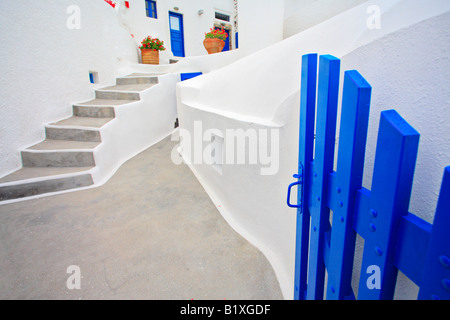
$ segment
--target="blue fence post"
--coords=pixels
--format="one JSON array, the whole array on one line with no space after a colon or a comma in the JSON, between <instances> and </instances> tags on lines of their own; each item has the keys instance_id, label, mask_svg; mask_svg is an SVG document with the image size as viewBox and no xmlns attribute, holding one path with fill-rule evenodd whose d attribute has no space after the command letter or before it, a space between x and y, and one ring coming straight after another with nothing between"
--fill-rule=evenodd
<instances>
[{"instance_id":1,"label":"blue fence post","mask_svg":"<svg viewBox=\"0 0 450 320\"><path fill-rule=\"evenodd\" d=\"M371 94L372 88L362 76L355 70L345 72L337 168L335 173L333 169L340 61L331 55L320 56L318 77L317 74L317 53L302 56L302 65L298 173L293 176L299 180L289 185L287 206L297 208L294 291L294 299L323 299L326 270L328 274L326 299L354 299L351 283L356 233L365 239L359 284L358 299L393 299L399 269L420 287L418 299L450 299L450 239L447 234L450 227L450 166L445 169L433 225L408 212L420 134L394 110L383 111L380 118L371 191L361 186L362 182ZM290 204L291 188L298 184L297 205ZM317 115L315 118L316 98L316 85L319 89L317 96ZM316 137L314 143L314 129L316 125ZM330 225L330 209L333 213Z\"/></svg>"},{"instance_id":2,"label":"blue fence post","mask_svg":"<svg viewBox=\"0 0 450 320\"><path fill-rule=\"evenodd\" d=\"M319 60L319 68L316 129L315 153L313 165L313 177L311 177L311 189L309 206L311 218L310 248L308 282L307 299L312 300L316 300L323 299L325 273L324 252L324 246L325 234L329 229L329 214L330 210L327 205L325 200L327 195L328 177L333 170L334 149L335 145L336 121L339 87L340 65L340 60L330 55L322 55Z\"/></svg>"},{"instance_id":3,"label":"blue fence post","mask_svg":"<svg viewBox=\"0 0 450 320\"><path fill-rule=\"evenodd\" d=\"M418 298L422 300L441 299L450 300L450 239L449 235L450 225L450 166L445 168L439 197L430 239L428 252L426 257L422 280L420 285L420 289Z\"/></svg>"},{"instance_id":4,"label":"blue fence post","mask_svg":"<svg viewBox=\"0 0 450 320\"><path fill-rule=\"evenodd\" d=\"M328 274L327 293L327 299L344 299L348 297L354 298L351 287L351 280L356 234L353 228L353 211L356 193L362 184L366 141L370 107L371 87L363 77L356 71L345 71L340 128L338 158L337 168L334 189L329 191L334 193L334 203L330 204L333 210L333 215L330 248L330 254L332 261L327 267Z\"/></svg>"},{"instance_id":5,"label":"blue fence post","mask_svg":"<svg viewBox=\"0 0 450 320\"><path fill-rule=\"evenodd\" d=\"M180 73L180 77L181 81L183 81L199 76L203 74L202 72L192 72L188 73Z\"/></svg>"},{"instance_id":6,"label":"blue fence post","mask_svg":"<svg viewBox=\"0 0 450 320\"><path fill-rule=\"evenodd\" d=\"M294 300L302 300L306 298L307 284L307 268L308 262L309 240L310 217L308 207L308 200L305 195L309 193L309 183L310 179L309 175L311 162L313 158L314 134L315 107L316 99L317 71L317 54L310 54L302 56L301 98L300 107L299 153L298 166L298 172L301 177L303 184L302 188L298 190L297 202L301 204L301 208L297 209L296 247L295 258Z\"/></svg>"},{"instance_id":7,"label":"blue fence post","mask_svg":"<svg viewBox=\"0 0 450 320\"><path fill-rule=\"evenodd\" d=\"M395 245L399 224L402 216L408 214L408 210L419 141L419 133L412 127L394 110L388 110L381 113L374 168L369 205L370 211L365 214L370 215L367 226L370 232L366 233L358 295L358 299L383 300L389 300L393 298L397 275L398 271L394 264ZM370 270L379 271L379 286L368 285L368 274Z\"/></svg>"}]
</instances>

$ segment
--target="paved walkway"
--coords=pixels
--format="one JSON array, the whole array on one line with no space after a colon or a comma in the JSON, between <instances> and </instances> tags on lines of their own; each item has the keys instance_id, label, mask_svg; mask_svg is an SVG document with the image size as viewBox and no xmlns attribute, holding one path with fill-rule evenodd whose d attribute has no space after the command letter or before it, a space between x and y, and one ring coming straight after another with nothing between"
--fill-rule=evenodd
<instances>
[{"instance_id":1,"label":"paved walkway","mask_svg":"<svg viewBox=\"0 0 450 320\"><path fill-rule=\"evenodd\" d=\"M170 152L175 144L167 138L124 164L119 170L104 186L96 188L0 206L0 299L222 299L283 299L273 270L263 254L231 229L215 207L188 167L184 165L176 166L170 161ZM81 274L81 290L68 290L66 283L71 274L67 274L67 268L72 265L79 266Z\"/></svg>"}]
</instances>

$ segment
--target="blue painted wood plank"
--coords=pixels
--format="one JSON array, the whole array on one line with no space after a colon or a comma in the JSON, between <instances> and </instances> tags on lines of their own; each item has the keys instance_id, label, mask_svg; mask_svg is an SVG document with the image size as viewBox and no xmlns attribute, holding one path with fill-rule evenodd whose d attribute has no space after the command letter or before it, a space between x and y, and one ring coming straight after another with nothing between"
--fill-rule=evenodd
<instances>
[{"instance_id":1,"label":"blue painted wood plank","mask_svg":"<svg viewBox=\"0 0 450 320\"><path fill-rule=\"evenodd\" d=\"M316 98L317 74L317 54L309 54L302 57L301 97L300 108L299 152L298 169L298 173L302 174L303 188L298 188L297 203L302 203L302 207L297 210L296 244L295 261L294 288L294 300L304 300L307 289L307 269L308 263L310 215L309 215L307 194L309 193L310 179L310 165L313 158L315 110Z\"/></svg>"},{"instance_id":2,"label":"blue painted wood plank","mask_svg":"<svg viewBox=\"0 0 450 320\"><path fill-rule=\"evenodd\" d=\"M417 285L420 286L431 232L431 224L423 220L412 214L408 214L403 216L400 222L397 240L395 241L396 245L394 256L394 266L398 269Z\"/></svg>"},{"instance_id":3,"label":"blue painted wood plank","mask_svg":"<svg viewBox=\"0 0 450 320\"><path fill-rule=\"evenodd\" d=\"M408 210L419 139L419 134L394 110L388 110L381 113L371 191L368 214L370 214L369 224L365 226L371 231L366 233L358 295L358 299L383 300L393 298L397 275L398 271L393 262L395 253L395 241L398 236L398 229L402 216L408 214ZM374 270L379 270L379 276L375 278L374 285L368 286L368 270Z\"/></svg>"},{"instance_id":4,"label":"blue painted wood plank","mask_svg":"<svg viewBox=\"0 0 450 320\"><path fill-rule=\"evenodd\" d=\"M351 285L351 280L356 234L353 228L353 213L356 191L361 187L363 174L365 149L369 116L371 93L371 87L365 79L356 71L347 71L345 75L340 127L339 145L336 178L336 190L329 190L337 195L336 199L337 203L333 204L333 214L330 255L333 261L328 270L327 299L344 299L352 294Z\"/></svg>"},{"instance_id":5,"label":"blue painted wood plank","mask_svg":"<svg viewBox=\"0 0 450 320\"><path fill-rule=\"evenodd\" d=\"M445 168L439 197L434 220L424 271L418 298L427 300L434 299L450 300L450 239L449 235L450 225L450 166Z\"/></svg>"},{"instance_id":6,"label":"blue painted wood plank","mask_svg":"<svg viewBox=\"0 0 450 320\"><path fill-rule=\"evenodd\" d=\"M400 223L396 244L396 248L394 256L394 265L411 280L419 286L420 286L431 231L431 224L419 218L413 214L409 213L402 217ZM369 227L371 219L369 205L370 195L370 191L362 187L357 192L355 202L353 228L360 236L364 238L372 232Z\"/></svg>"},{"instance_id":7,"label":"blue painted wood plank","mask_svg":"<svg viewBox=\"0 0 450 320\"><path fill-rule=\"evenodd\" d=\"M366 227L369 225L369 215L367 214L369 210L370 190L363 187L357 191L355 199L355 204L353 220L353 228L361 237L365 238L367 234L370 230Z\"/></svg>"},{"instance_id":8,"label":"blue painted wood plank","mask_svg":"<svg viewBox=\"0 0 450 320\"><path fill-rule=\"evenodd\" d=\"M322 55L319 60L318 94L317 103L316 137L315 146L314 171L311 183L311 192L313 200L309 204L311 219L310 249L309 264L307 299L312 300L318 300L323 299L324 286L325 266L323 257L324 233L328 231L329 225L329 209L326 205L326 192L327 188L328 174L333 171L333 164L335 141L337 108L339 87L340 60L330 55Z\"/></svg>"},{"instance_id":9,"label":"blue painted wood plank","mask_svg":"<svg viewBox=\"0 0 450 320\"><path fill-rule=\"evenodd\" d=\"M365 239L358 295L358 299L393 299L398 269L421 287L418 299L450 299L450 239L446 233L450 226L450 166L445 169L434 225L427 222L408 212L419 139L419 134L394 110L385 111L381 113L372 185L372 191L361 187L370 101L371 87L357 71L350 71L345 73L337 172L332 172L339 77L339 60L331 56L320 56L315 156L313 160L314 137L314 119L317 73L317 54L303 56L299 146L299 181L303 181L303 187L298 189L297 200L301 206L297 211L297 226L294 299L323 299L325 267L328 272L327 299L355 299L350 284L352 272L356 232ZM378 270L378 286L369 286L369 270ZM329 222L329 209L333 210L332 229Z\"/></svg>"},{"instance_id":10,"label":"blue painted wood plank","mask_svg":"<svg viewBox=\"0 0 450 320\"><path fill-rule=\"evenodd\" d=\"M199 76L203 74L202 72L193 72L189 73L181 73L180 76L181 81L183 81Z\"/></svg>"}]
</instances>

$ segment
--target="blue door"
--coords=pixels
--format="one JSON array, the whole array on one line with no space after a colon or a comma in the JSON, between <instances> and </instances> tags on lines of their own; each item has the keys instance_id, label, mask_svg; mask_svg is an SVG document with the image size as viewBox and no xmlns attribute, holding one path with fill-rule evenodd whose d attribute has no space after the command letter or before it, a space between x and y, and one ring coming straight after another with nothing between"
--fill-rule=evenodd
<instances>
[{"instance_id":1,"label":"blue door","mask_svg":"<svg viewBox=\"0 0 450 320\"><path fill-rule=\"evenodd\" d=\"M230 44L229 46L230 40L230 30L224 29L227 34L227 39L225 41L225 45L222 51L222 52L229 51L230 49ZM221 30L221 28L217 27L214 28L217 30Z\"/></svg>"},{"instance_id":2,"label":"blue door","mask_svg":"<svg viewBox=\"0 0 450 320\"><path fill-rule=\"evenodd\" d=\"M183 24L183 20L182 15L173 12L169 12L170 35L171 39L171 45L172 51L174 56L183 57L185 56L184 45Z\"/></svg>"}]
</instances>

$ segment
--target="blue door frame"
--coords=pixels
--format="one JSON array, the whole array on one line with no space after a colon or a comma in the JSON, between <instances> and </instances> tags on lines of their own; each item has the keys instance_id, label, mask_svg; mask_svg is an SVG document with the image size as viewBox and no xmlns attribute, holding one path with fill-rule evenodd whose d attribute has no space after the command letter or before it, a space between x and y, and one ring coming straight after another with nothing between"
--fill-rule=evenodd
<instances>
[{"instance_id":1,"label":"blue door frame","mask_svg":"<svg viewBox=\"0 0 450 320\"><path fill-rule=\"evenodd\" d=\"M226 29L223 29L227 34L228 37L227 38L225 41L225 45L222 51L222 52L229 51L230 49L230 30ZM215 30L220 30L223 28L217 27L215 27Z\"/></svg>"},{"instance_id":2,"label":"blue door frame","mask_svg":"<svg viewBox=\"0 0 450 320\"><path fill-rule=\"evenodd\" d=\"M171 45L172 51L174 56L181 57L185 57L184 40L183 16L180 14L172 12L169 12L169 23L170 31Z\"/></svg>"}]
</instances>

